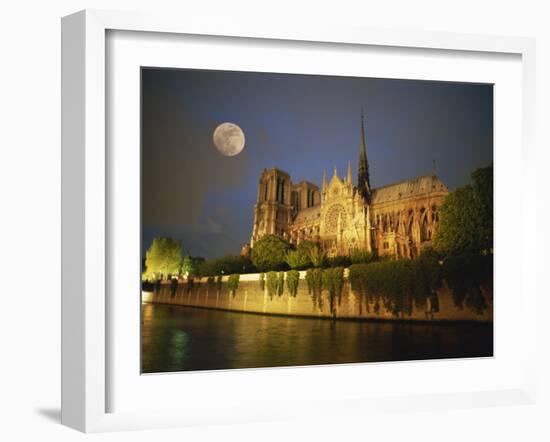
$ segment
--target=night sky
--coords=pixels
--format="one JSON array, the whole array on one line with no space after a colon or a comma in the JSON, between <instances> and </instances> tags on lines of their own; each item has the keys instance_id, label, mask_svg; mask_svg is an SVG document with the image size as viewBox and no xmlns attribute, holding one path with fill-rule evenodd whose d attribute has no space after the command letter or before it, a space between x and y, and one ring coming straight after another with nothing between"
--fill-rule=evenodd
<instances>
[{"instance_id":1,"label":"night sky","mask_svg":"<svg viewBox=\"0 0 550 442\"><path fill-rule=\"evenodd\" d=\"M228 254L239 254L242 245L249 242L259 175L263 169L276 167L290 173L293 182L308 180L320 185L324 168L330 178L336 165L340 176L344 176L350 159L356 183L361 109L364 109L367 146L371 183L374 188L432 172L435 158L437 175L451 190L468 182L470 174L475 168L491 165L493 157L493 85L482 84L238 72L143 68L142 74L142 252L148 248L154 236L162 235L181 240L184 254L212 258ZM245 150L233 157L225 157L216 150L211 136L217 125L227 121L240 125L246 137Z\"/></svg>"}]
</instances>

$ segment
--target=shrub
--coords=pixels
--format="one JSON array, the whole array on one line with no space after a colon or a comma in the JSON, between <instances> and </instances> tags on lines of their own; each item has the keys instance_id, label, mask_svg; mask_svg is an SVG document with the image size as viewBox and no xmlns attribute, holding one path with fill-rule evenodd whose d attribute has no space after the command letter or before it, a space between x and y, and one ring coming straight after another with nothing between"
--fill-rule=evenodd
<instances>
[{"instance_id":1,"label":"shrub","mask_svg":"<svg viewBox=\"0 0 550 442\"><path fill-rule=\"evenodd\" d=\"M480 289L481 285L492 285L493 273L493 254L488 254L473 253L471 254L466 254L450 256L445 259L443 263L442 274L452 292L455 305L459 308L463 308L464 304L474 311L478 314L482 314L486 307L486 303Z\"/></svg>"},{"instance_id":2,"label":"shrub","mask_svg":"<svg viewBox=\"0 0 550 442\"><path fill-rule=\"evenodd\" d=\"M314 305L317 305L322 310L322 291L323 281L322 277L323 273L322 269L315 268L307 269L306 278L306 282L308 286L308 291L313 301Z\"/></svg>"},{"instance_id":3,"label":"shrub","mask_svg":"<svg viewBox=\"0 0 550 442\"><path fill-rule=\"evenodd\" d=\"M286 276L287 288L291 297L296 297L299 284L300 275L299 271L295 270L291 270L287 272Z\"/></svg>"},{"instance_id":4,"label":"shrub","mask_svg":"<svg viewBox=\"0 0 550 442\"><path fill-rule=\"evenodd\" d=\"M348 279L352 290L357 295L359 309L359 313L362 314L363 304L365 304L366 310L368 314L369 310L369 303L371 300L369 297L370 293L367 292L365 278L366 270L365 265L354 264L350 266Z\"/></svg>"},{"instance_id":5,"label":"shrub","mask_svg":"<svg viewBox=\"0 0 550 442\"><path fill-rule=\"evenodd\" d=\"M266 235L256 242L256 243L252 249L251 255L254 266L261 271L278 270L284 269L286 266L285 258L290 248L290 244L279 237L275 235Z\"/></svg>"},{"instance_id":6,"label":"shrub","mask_svg":"<svg viewBox=\"0 0 550 442\"><path fill-rule=\"evenodd\" d=\"M403 260L376 262L368 264L353 264L350 268L349 279L352 289L359 297L360 313L364 302L368 311L370 303L375 303L375 311L381 301L386 309L396 315L412 313L413 304L418 308L424 307L429 298L432 312L439 312L439 301L437 291L441 286L441 282L444 277L452 293L455 304L458 308L463 308L464 304L478 314L482 314L487 307L485 299L481 293L480 286L492 280L492 255L470 254L449 257L444 261L442 267L440 258L434 250L429 249L413 260Z\"/></svg>"},{"instance_id":7,"label":"shrub","mask_svg":"<svg viewBox=\"0 0 550 442\"><path fill-rule=\"evenodd\" d=\"M284 292L284 276L286 275L282 271L278 273L277 290L277 292L278 296L282 296L282 295Z\"/></svg>"},{"instance_id":8,"label":"shrub","mask_svg":"<svg viewBox=\"0 0 550 442\"><path fill-rule=\"evenodd\" d=\"M240 279L240 275L238 274L233 274L229 276L228 281L228 288L233 296L234 297L238 288Z\"/></svg>"},{"instance_id":9,"label":"shrub","mask_svg":"<svg viewBox=\"0 0 550 442\"><path fill-rule=\"evenodd\" d=\"M351 264L351 260L349 256L337 256L329 258L326 259L325 264L326 267L349 267Z\"/></svg>"},{"instance_id":10,"label":"shrub","mask_svg":"<svg viewBox=\"0 0 550 442\"><path fill-rule=\"evenodd\" d=\"M323 270L322 277L322 282L323 288L327 291L329 295L330 309L331 313L335 313L335 300L338 299L338 305L342 304L341 303L341 299L344 283L344 267L335 267Z\"/></svg>"},{"instance_id":11,"label":"shrub","mask_svg":"<svg viewBox=\"0 0 550 442\"><path fill-rule=\"evenodd\" d=\"M430 312L439 312L439 299L438 295L436 291L433 291L430 297L429 296L431 308Z\"/></svg>"},{"instance_id":12,"label":"shrub","mask_svg":"<svg viewBox=\"0 0 550 442\"><path fill-rule=\"evenodd\" d=\"M321 267L325 264L326 258L326 253L317 245L316 245L309 250L309 256L313 266L316 267Z\"/></svg>"},{"instance_id":13,"label":"shrub","mask_svg":"<svg viewBox=\"0 0 550 442\"><path fill-rule=\"evenodd\" d=\"M273 271L267 272L266 279L267 291L270 298L271 299L272 299L274 295L279 292L278 291L279 279L278 272Z\"/></svg>"},{"instance_id":14,"label":"shrub","mask_svg":"<svg viewBox=\"0 0 550 442\"><path fill-rule=\"evenodd\" d=\"M480 289L477 285L471 288L465 301L467 306L478 315L481 315L487 307L486 301L482 294Z\"/></svg>"},{"instance_id":15,"label":"shrub","mask_svg":"<svg viewBox=\"0 0 550 442\"><path fill-rule=\"evenodd\" d=\"M436 292L441 286L441 282L442 274L439 255L432 249L427 249L421 253L419 257L411 261L413 269L413 294L415 305L418 309L424 306L427 298L432 298ZM438 307L438 300L432 300L432 308L436 303Z\"/></svg>"},{"instance_id":16,"label":"shrub","mask_svg":"<svg viewBox=\"0 0 550 442\"><path fill-rule=\"evenodd\" d=\"M309 255L309 251L314 248L320 246L317 242L309 240L303 240L298 244L297 249L304 252Z\"/></svg>"},{"instance_id":17,"label":"shrub","mask_svg":"<svg viewBox=\"0 0 550 442\"><path fill-rule=\"evenodd\" d=\"M202 262L197 265L195 272L202 276L211 276L224 274L226 275L233 274L252 273L257 271L249 258L236 255L228 255L222 257Z\"/></svg>"},{"instance_id":18,"label":"shrub","mask_svg":"<svg viewBox=\"0 0 550 442\"><path fill-rule=\"evenodd\" d=\"M374 253L364 250L355 250L351 253L350 260L352 264L366 264L374 261L375 257Z\"/></svg>"},{"instance_id":19,"label":"shrub","mask_svg":"<svg viewBox=\"0 0 550 442\"><path fill-rule=\"evenodd\" d=\"M413 268L410 260L401 260L399 261L377 262L369 264L355 264L350 267L350 282L353 290L361 296L360 302L364 302L368 305L369 301L379 305L381 300L386 309L396 315L403 313L412 314L413 274Z\"/></svg>"}]
</instances>

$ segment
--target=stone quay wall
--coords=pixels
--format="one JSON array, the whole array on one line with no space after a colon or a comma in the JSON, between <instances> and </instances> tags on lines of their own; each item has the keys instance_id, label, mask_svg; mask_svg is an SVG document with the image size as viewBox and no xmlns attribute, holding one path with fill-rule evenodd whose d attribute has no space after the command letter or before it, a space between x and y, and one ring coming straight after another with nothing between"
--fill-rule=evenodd
<instances>
[{"instance_id":1,"label":"stone quay wall","mask_svg":"<svg viewBox=\"0 0 550 442\"><path fill-rule=\"evenodd\" d=\"M300 279L296 296L290 296L285 283L284 293L279 297L276 293L270 298L266 287L262 290L258 274L241 274L238 288L233 295L228 287L228 276L224 276L220 282L208 282L208 278L195 278L193 282L179 280L175 293L170 281L163 281L156 292L142 292L142 302L178 305L250 313L325 318L387 320L437 321L461 321L492 322L493 318L492 294L482 293L488 306L482 314L478 314L466 306L461 309L456 306L453 300L451 291L444 285L438 293L439 311L431 313L429 304L420 308L413 305L412 315L395 316L382 305L376 314L373 304L367 309L364 302L360 307L358 296L352 291L346 275L340 303L336 301L331 312L329 294L324 289L321 296L322 302L321 308L310 296L305 278L305 272L300 272Z\"/></svg>"}]
</instances>

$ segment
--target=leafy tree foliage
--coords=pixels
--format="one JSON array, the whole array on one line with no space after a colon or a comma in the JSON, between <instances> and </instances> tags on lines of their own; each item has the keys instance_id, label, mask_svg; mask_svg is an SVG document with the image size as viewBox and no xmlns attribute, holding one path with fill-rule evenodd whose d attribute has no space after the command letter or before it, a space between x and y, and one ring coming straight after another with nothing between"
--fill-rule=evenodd
<instances>
[{"instance_id":1,"label":"leafy tree foliage","mask_svg":"<svg viewBox=\"0 0 550 442\"><path fill-rule=\"evenodd\" d=\"M367 302L379 304L382 303L386 309L396 316L404 313L409 315L412 314L414 282L414 273L412 262L408 260L377 262L369 264L355 264L350 267L350 281L352 285L352 289L366 297Z\"/></svg>"},{"instance_id":2,"label":"leafy tree foliage","mask_svg":"<svg viewBox=\"0 0 550 442\"><path fill-rule=\"evenodd\" d=\"M196 276L197 272L200 267L205 261L205 259L201 257L193 257L186 255L183 260L181 267L181 273L185 276Z\"/></svg>"},{"instance_id":3,"label":"leafy tree foliage","mask_svg":"<svg viewBox=\"0 0 550 442\"><path fill-rule=\"evenodd\" d=\"M240 274L233 274L229 276L228 281L228 288L234 298L235 296L237 288L238 289L240 278Z\"/></svg>"},{"instance_id":4,"label":"leafy tree foliage","mask_svg":"<svg viewBox=\"0 0 550 442\"><path fill-rule=\"evenodd\" d=\"M434 246L437 251L446 255L485 251L492 251L493 243L493 167L489 167L475 170L472 174L472 184L457 189L449 194L445 199L439 211L439 225L434 237Z\"/></svg>"},{"instance_id":5,"label":"leafy tree foliage","mask_svg":"<svg viewBox=\"0 0 550 442\"><path fill-rule=\"evenodd\" d=\"M326 253L317 245L316 245L309 250L309 255L311 262L312 263L314 267L322 267L325 265L326 261Z\"/></svg>"},{"instance_id":6,"label":"leafy tree foliage","mask_svg":"<svg viewBox=\"0 0 550 442\"><path fill-rule=\"evenodd\" d=\"M350 267L349 278L352 290L359 295L360 308L364 305L369 312L369 304L375 304L375 312L380 304L395 315L412 314L413 304L418 308L430 306L432 313L439 310L437 291L441 286L442 280L446 281L452 292L455 305L461 309L465 305L477 314L482 314L487 307L487 303L481 291L481 287L490 285L492 281L492 254L465 254L449 256L442 261L440 256L434 250L427 250L418 257L412 260L381 261L368 264L355 264Z\"/></svg>"},{"instance_id":7,"label":"leafy tree foliage","mask_svg":"<svg viewBox=\"0 0 550 442\"><path fill-rule=\"evenodd\" d=\"M305 269L312 266L311 261L309 255L305 250L299 248L295 250L289 250L286 255L285 261L291 269Z\"/></svg>"},{"instance_id":8,"label":"leafy tree foliage","mask_svg":"<svg viewBox=\"0 0 550 442\"><path fill-rule=\"evenodd\" d=\"M309 240L301 240L297 247L297 250L299 250L303 251L307 253L313 248L320 246L317 242Z\"/></svg>"},{"instance_id":9,"label":"leafy tree foliage","mask_svg":"<svg viewBox=\"0 0 550 442\"><path fill-rule=\"evenodd\" d=\"M256 268L263 272L271 270L280 270L286 268L286 259L287 253L291 247L290 244L279 237L275 235L266 235L256 242L252 250L252 262Z\"/></svg>"},{"instance_id":10,"label":"leafy tree foliage","mask_svg":"<svg viewBox=\"0 0 550 442\"><path fill-rule=\"evenodd\" d=\"M182 261L181 254L181 244L177 241L171 238L165 237L155 237L151 245L146 253L145 265L146 269L146 278L149 279L167 278L171 275L178 275Z\"/></svg>"}]
</instances>

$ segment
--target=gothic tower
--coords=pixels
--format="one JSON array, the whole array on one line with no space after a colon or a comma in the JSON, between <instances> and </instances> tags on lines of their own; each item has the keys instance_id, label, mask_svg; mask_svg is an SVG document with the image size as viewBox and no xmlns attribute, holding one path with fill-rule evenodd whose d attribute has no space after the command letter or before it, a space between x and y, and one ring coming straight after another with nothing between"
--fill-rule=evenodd
<instances>
[{"instance_id":1,"label":"gothic tower","mask_svg":"<svg viewBox=\"0 0 550 442\"><path fill-rule=\"evenodd\" d=\"M366 150L366 145L364 123L364 115L362 111L361 116L360 148L358 168L358 181L357 186L360 193L366 202L370 204L371 200L371 189L369 171L369 167Z\"/></svg>"},{"instance_id":2,"label":"gothic tower","mask_svg":"<svg viewBox=\"0 0 550 442\"><path fill-rule=\"evenodd\" d=\"M287 239L289 227L292 221L292 213L293 207L291 203L291 196L292 188L291 177L285 172L274 168L269 170L264 169L259 179L258 188L257 201L254 208L254 222L250 245L252 248L256 241L265 235L270 234L274 234Z\"/></svg>"}]
</instances>

